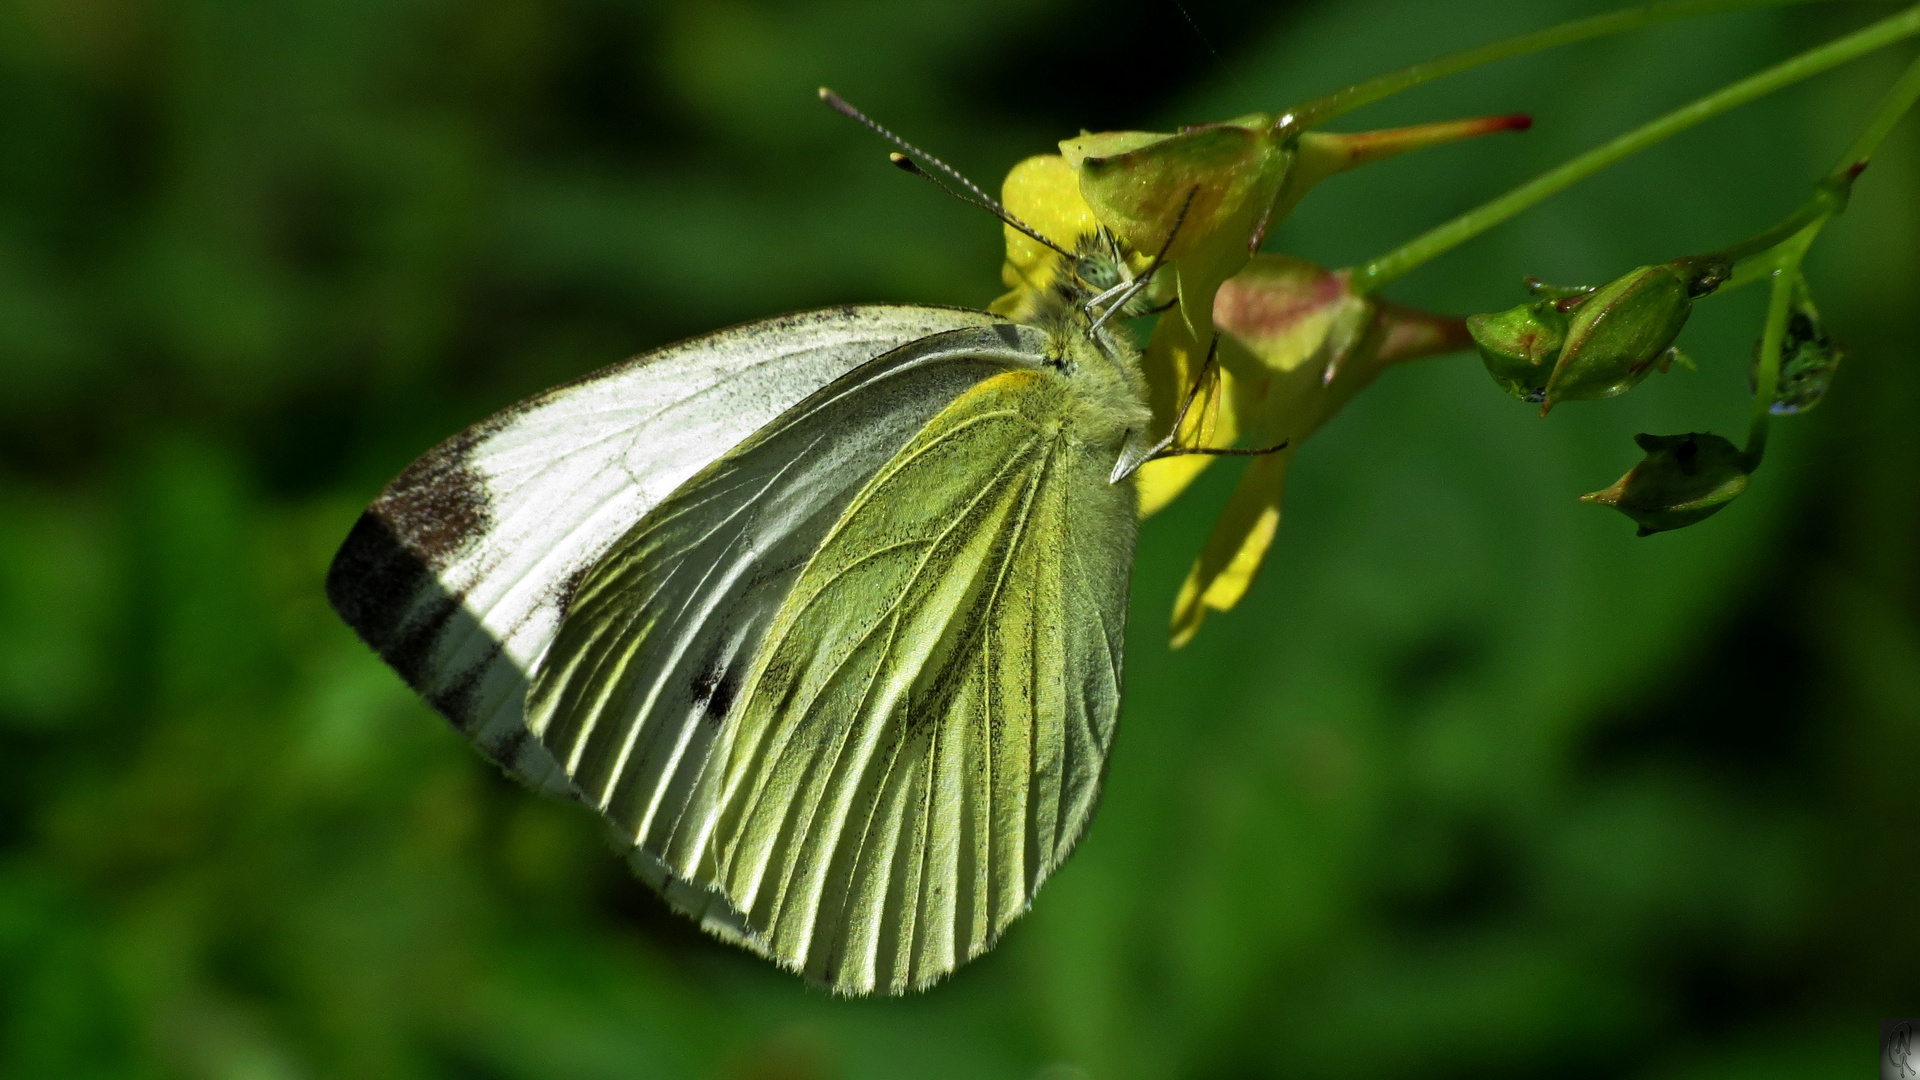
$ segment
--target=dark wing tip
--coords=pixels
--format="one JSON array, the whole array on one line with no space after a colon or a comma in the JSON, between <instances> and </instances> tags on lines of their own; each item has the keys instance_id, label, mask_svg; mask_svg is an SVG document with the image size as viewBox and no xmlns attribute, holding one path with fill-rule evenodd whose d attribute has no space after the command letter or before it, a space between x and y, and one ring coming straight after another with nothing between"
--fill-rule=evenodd
<instances>
[{"instance_id":1,"label":"dark wing tip","mask_svg":"<svg viewBox=\"0 0 1920 1080\"><path fill-rule=\"evenodd\" d=\"M442 443L407 467L357 520L332 561L324 585L334 611L416 690L426 685L428 652L461 607L461 598L443 587L438 573L490 528L493 516L483 480L471 465L471 451L491 432L492 424L482 423Z\"/></svg>"},{"instance_id":2,"label":"dark wing tip","mask_svg":"<svg viewBox=\"0 0 1920 1080\"><path fill-rule=\"evenodd\" d=\"M356 521L331 562L325 580L325 592L333 610L369 644L377 650L390 635L428 571L424 562L401 542L385 519L374 509L367 510Z\"/></svg>"},{"instance_id":3,"label":"dark wing tip","mask_svg":"<svg viewBox=\"0 0 1920 1080\"><path fill-rule=\"evenodd\" d=\"M424 654L441 619L423 621L409 616L417 610L424 591L438 587L431 570L419 554L404 543L376 506L360 516L332 561L326 577L325 592L333 609L351 629L415 688L422 684ZM432 606L437 610L453 605L451 596Z\"/></svg>"}]
</instances>

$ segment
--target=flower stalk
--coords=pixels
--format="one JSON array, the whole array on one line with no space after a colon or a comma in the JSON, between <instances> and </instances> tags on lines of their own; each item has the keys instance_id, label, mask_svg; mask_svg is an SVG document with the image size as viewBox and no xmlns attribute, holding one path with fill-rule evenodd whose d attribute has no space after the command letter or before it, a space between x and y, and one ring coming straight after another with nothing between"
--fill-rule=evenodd
<instances>
[{"instance_id":1,"label":"flower stalk","mask_svg":"<svg viewBox=\"0 0 1920 1080\"><path fill-rule=\"evenodd\" d=\"M1283 131L1306 131L1338 116L1412 88L1483 65L1565 45L1644 28L1671 21L1748 9L1794 5L1815 0L1671 0L1611 12L1516 36L1403 68L1302 103L1282 116L1276 126Z\"/></svg>"},{"instance_id":2,"label":"flower stalk","mask_svg":"<svg viewBox=\"0 0 1920 1080\"><path fill-rule=\"evenodd\" d=\"M1509 219L1578 182L1672 136L1785 87L1920 33L1920 4L1912 8L1820 46L1707 95L1589 151L1367 263L1354 271L1354 287L1362 293L1371 294L1435 257ZM1915 78L1914 94L1920 95L1920 77ZM1864 159L1856 152L1848 164ZM1886 137L1883 130L1871 145ZM1879 126L1875 123L1866 134L1871 135ZM1907 92L1905 78L1898 90Z\"/></svg>"}]
</instances>

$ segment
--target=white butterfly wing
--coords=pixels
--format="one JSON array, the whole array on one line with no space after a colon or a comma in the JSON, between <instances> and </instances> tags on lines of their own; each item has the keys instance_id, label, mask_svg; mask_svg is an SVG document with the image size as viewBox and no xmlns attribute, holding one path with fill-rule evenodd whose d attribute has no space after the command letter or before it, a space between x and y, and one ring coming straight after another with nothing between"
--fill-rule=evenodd
<instances>
[{"instance_id":1,"label":"white butterfly wing","mask_svg":"<svg viewBox=\"0 0 1920 1080\"><path fill-rule=\"evenodd\" d=\"M688 882L687 845L698 845L711 827L712 750L759 652L760 644L800 573L862 487L952 401L993 375L1040 364L1046 335L1031 328L1003 324L930 335L873 360L801 402L685 483L613 544L582 580L527 699L527 724L570 780L576 798L601 810L632 845L634 869L678 906L728 936L765 950L734 909L710 889L712 875Z\"/></svg>"},{"instance_id":2,"label":"white butterfly wing","mask_svg":"<svg viewBox=\"0 0 1920 1080\"><path fill-rule=\"evenodd\" d=\"M1037 364L1045 337L1028 327L959 330L921 339L864 365L781 415L692 479L616 541L578 586L548 662L540 666L528 703L528 724L572 779L582 798L640 838L664 851L708 741L726 716L790 587L857 492L946 406L985 378Z\"/></svg>"},{"instance_id":3,"label":"white butterfly wing","mask_svg":"<svg viewBox=\"0 0 1920 1080\"><path fill-rule=\"evenodd\" d=\"M574 797L573 788L538 741L527 737L523 704L529 679L545 655L580 579L630 527L689 478L807 396L875 357L927 336L961 328L1007 325L993 315L961 309L887 305L825 309L751 323L638 356L504 410L431 450L394 480L357 522L328 571L327 596L346 622L485 754L544 791Z\"/></svg>"}]
</instances>

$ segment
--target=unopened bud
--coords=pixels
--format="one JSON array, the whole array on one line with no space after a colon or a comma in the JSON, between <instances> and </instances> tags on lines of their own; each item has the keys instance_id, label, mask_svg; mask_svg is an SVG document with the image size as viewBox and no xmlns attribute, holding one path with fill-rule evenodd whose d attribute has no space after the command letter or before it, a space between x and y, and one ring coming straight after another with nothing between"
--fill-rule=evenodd
<instances>
[{"instance_id":1,"label":"unopened bud","mask_svg":"<svg viewBox=\"0 0 1920 1080\"><path fill-rule=\"evenodd\" d=\"M1635 441L1648 454L1610 488L1580 496L1583 501L1611 506L1638 522L1640 536L1686 527L1713 515L1742 493L1748 485L1751 463L1743 452L1726 439L1708 432L1669 436L1637 434Z\"/></svg>"},{"instance_id":2,"label":"unopened bud","mask_svg":"<svg viewBox=\"0 0 1920 1080\"><path fill-rule=\"evenodd\" d=\"M1641 267L1604 286L1580 301L1570 317L1563 349L1544 389L1545 409L1561 401L1601 399L1624 393L1644 379L1672 344L1691 313L1693 279L1670 264Z\"/></svg>"},{"instance_id":3,"label":"unopened bud","mask_svg":"<svg viewBox=\"0 0 1920 1080\"><path fill-rule=\"evenodd\" d=\"M1489 374L1507 392L1522 400L1537 403L1543 401L1545 389L1566 336L1568 320L1554 299L1529 302L1501 312L1471 315L1465 323L1478 347Z\"/></svg>"}]
</instances>

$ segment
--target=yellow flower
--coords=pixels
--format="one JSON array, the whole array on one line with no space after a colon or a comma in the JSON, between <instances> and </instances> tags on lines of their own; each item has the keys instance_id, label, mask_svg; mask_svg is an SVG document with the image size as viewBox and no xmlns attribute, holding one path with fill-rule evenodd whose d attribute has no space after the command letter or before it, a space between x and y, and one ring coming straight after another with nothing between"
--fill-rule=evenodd
<instances>
[{"instance_id":1,"label":"yellow flower","mask_svg":"<svg viewBox=\"0 0 1920 1080\"><path fill-rule=\"evenodd\" d=\"M1209 611L1231 609L1251 586L1277 530L1288 467L1304 441L1388 366L1398 362L1457 350L1471 345L1461 321L1355 295L1344 272L1330 272L1302 259L1270 254L1256 256L1244 270L1219 288L1212 317L1220 332L1220 361L1236 389L1224 399L1230 415L1220 426L1242 433L1254 447L1285 443L1284 449L1252 459L1181 589L1172 618L1172 640L1176 648L1194 637ZM1199 470L1188 465L1185 476L1166 468L1185 459L1178 457L1150 463L1141 470L1143 505L1163 506ZM1148 364L1150 380L1158 369Z\"/></svg>"},{"instance_id":2,"label":"yellow flower","mask_svg":"<svg viewBox=\"0 0 1920 1080\"><path fill-rule=\"evenodd\" d=\"M1002 186L1002 203L1013 215L1065 250L1072 251L1079 237L1097 231L1100 222L1080 194L1078 175L1061 155L1038 155L1019 162L1010 172ZM1033 303L1046 294L1059 267L1059 256L1051 249L1010 225L1004 227L1006 250L1001 281L1011 289L988 307L991 311L1022 321L1031 317Z\"/></svg>"},{"instance_id":3,"label":"yellow flower","mask_svg":"<svg viewBox=\"0 0 1920 1080\"><path fill-rule=\"evenodd\" d=\"M1173 644L1185 644L1210 611L1231 608L1251 585L1277 529L1287 470L1302 441L1391 363L1472 346L1461 322L1354 294L1346 276L1285 255L1254 255L1266 234L1315 183L1352 167L1417 148L1526 125L1525 117L1500 117L1348 135L1282 133L1271 115L1254 114L1167 135L1137 131L1086 134L1060 142L1061 154L1030 157L1013 168L1002 189L1005 207L1052 243L1072 252L1081 237L1103 229L1124 244L1132 272L1140 273L1162 252L1177 306L1159 319L1143 358L1157 440L1181 418L1175 453L1144 464L1138 473L1142 517L1164 508L1214 459L1195 450L1285 444L1284 449L1255 456L1184 584L1173 616ZM1061 266L1053 250L1009 226L1002 277L1009 290L990 309L1017 319L1031 316ZM1204 362L1218 330L1217 365Z\"/></svg>"}]
</instances>

